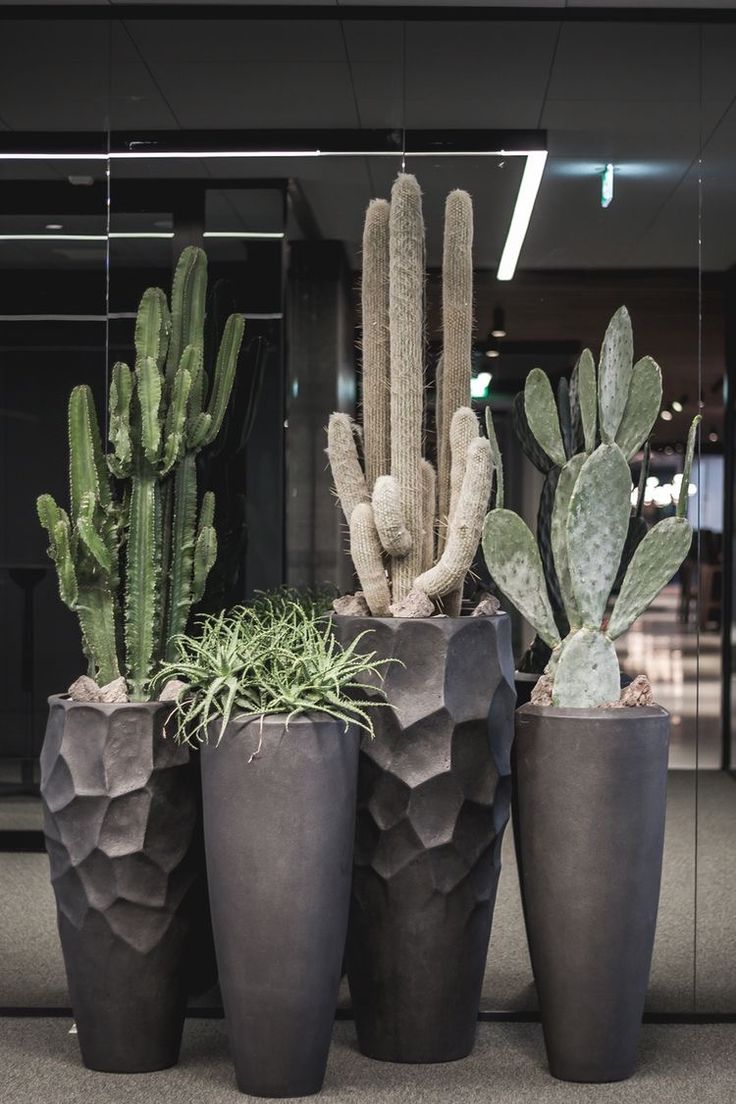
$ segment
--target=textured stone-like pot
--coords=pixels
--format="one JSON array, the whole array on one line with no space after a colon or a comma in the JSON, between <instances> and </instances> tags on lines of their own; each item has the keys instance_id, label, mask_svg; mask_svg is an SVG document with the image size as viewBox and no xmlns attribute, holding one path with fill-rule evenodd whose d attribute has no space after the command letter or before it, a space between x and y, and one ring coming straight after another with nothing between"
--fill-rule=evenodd
<instances>
[{"instance_id":1,"label":"textured stone-like pot","mask_svg":"<svg viewBox=\"0 0 736 1104\"><path fill-rule=\"evenodd\" d=\"M515 747L524 892L531 959L537 985L550 1073L568 1081L603 1082L626 1079L633 1073L655 935L663 852L668 752L669 715L659 707L581 710L526 705L517 711Z\"/></svg>"},{"instance_id":2,"label":"textured stone-like pot","mask_svg":"<svg viewBox=\"0 0 736 1104\"><path fill-rule=\"evenodd\" d=\"M219 726L214 724L201 754L206 857L220 983L238 1088L251 1095L274 1097L304 1096L318 1092L323 1083L338 994L350 896L359 742L358 731L322 714L294 717L285 729L283 715L229 723L218 746Z\"/></svg>"},{"instance_id":3,"label":"textured stone-like pot","mask_svg":"<svg viewBox=\"0 0 736 1104\"><path fill-rule=\"evenodd\" d=\"M90 1069L123 1073L146 1072L171 1067L178 1059L186 1001L191 901L198 874L194 840L197 812L196 785L188 749L163 736L163 726L171 711L170 703L108 704L74 702L63 696L49 698L50 711L41 758L41 789L44 806L44 827L70 995L84 1064Z\"/></svg>"},{"instance_id":4,"label":"textured stone-like pot","mask_svg":"<svg viewBox=\"0 0 736 1104\"><path fill-rule=\"evenodd\" d=\"M358 648L402 661L387 668L384 686L390 705L375 711L376 739L363 739L360 763L356 849L347 956L349 979L360 1050L370 1057L397 1062L438 1062L463 1058L473 1047L499 873L502 836L510 810L510 762L515 698L509 617L503 613L494 617L409 619L335 618L336 632L345 644L368 628Z\"/></svg>"}]
</instances>

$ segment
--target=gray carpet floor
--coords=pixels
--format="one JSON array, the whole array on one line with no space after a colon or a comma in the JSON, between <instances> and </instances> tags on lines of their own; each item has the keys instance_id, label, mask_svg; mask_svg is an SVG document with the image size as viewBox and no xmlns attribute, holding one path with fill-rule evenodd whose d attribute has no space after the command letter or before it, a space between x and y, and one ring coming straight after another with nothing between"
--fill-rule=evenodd
<instances>
[{"instance_id":1,"label":"gray carpet floor","mask_svg":"<svg viewBox=\"0 0 736 1104\"><path fill-rule=\"evenodd\" d=\"M628 1082L602 1086L575 1085L554 1081L547 1073L540 1027L526 1024L479 1024L475 1052L463 1061L437 1066L404 1066L375 1062L358 1054L351 1024L336 1024L324 1089L320 1099L348 1104L443 1104L456 1101L502 1104L585 1104L603 1101L608 1104L728 1104L736 1098L736 1025L683 1026L647 1025L642 1030L638 1073ZM223 1104L251 1099L236 1092L223 1021L188 1021L180 1062L175 1069L154 1074L126 1076L91 1073L81 1067L76 1038L68 1034L69 1022L62 1020L0 1019L0 1096L6 1104L149 1104L152 1100L162 1104Z\"/></svg>"},{"instance_id":2,"label":"gray carpet floor","mask_svg":"<svg viewBox=\"0 0 736 1104\"><path fill-rule=\"evenodd\" d=\"M647 1007L658 1012L736 1011L736 780L719 772L701 772L696 784L695 772L673 771L669 776L668 812L661 902ZM69 1001L56 928L53 897L49 881L46 855L0 853L0 1006L67 1006ZM505 837L502 871L481 1007L491 1010L534 1010L536 1003L522 920L511 831ZM698 828L696 841L695 818L697 800ZM340 1003L349 1003L344 989Z\"/></svg>"}]
</instances>

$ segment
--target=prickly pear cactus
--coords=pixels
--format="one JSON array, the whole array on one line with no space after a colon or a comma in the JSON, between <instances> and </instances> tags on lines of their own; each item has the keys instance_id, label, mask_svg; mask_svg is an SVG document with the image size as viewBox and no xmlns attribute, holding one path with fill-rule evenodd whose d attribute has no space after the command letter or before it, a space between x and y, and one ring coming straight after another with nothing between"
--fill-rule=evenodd
<instances>
[{"instance_id":1,"label":"prickly pear cactus","mask_svg":"<svg viewBox=\"0 0 736 1104\"><path fill-rule=\"evenodd\" d=\"M578 423L586 449L568 458L551 387L535 369L526 382L522 429L532 434L534 443L559 470L549 530L556 576L570 630L563 637L554 618L541 557L532 533L519 516L498 507L486 516L482 543L488 567L496 583L553 652L546 671L553 677L553 705L589 709L619 698L620 674L614 642L650 604L675 573L690 549L691 531L685 512L699 415L691 424L676 517L666 518L643 535L638 509L632 517L629 459L649 436L661 402L661 371L649 356L633 365L631 330L628 314L622 307L611 321L604 340L597 380L592 355L582 355L573 381L570 419L573 438ZM620 576L623 580L609 620L605 618L611 594ZM624 572L621 563L630 556Z\"/></svg>"},{"instance_id":2,"label":"prickly pear cactus","mask_svg":"<svg viewBox=\"0 0 736 1104\"><path fill-rule=\"evenodd\" d=\"M50 538L49 554L56 564L61 599L78 614L91 673L102 685L124 674L133 700L146 700L151 678L169 650L173 636L185 628L192 605L202 598L207 577L217 555L213 496L207 492L200 501L197 491L196 454L217 438L229 402L244 330L244 316L234 313L226 323L211 383L205 379L203 360L207 261L203 250L191 246L183 251L174 274L171 309L162 290L149 288L142 297L135 325L135 363L132 371L125 363L114 364L109 397L109 453L104 454L91 391L86 387L75 387L69 401L70 515L45 494L38 499L38 515Z\"/></svg>"}]
</instances>

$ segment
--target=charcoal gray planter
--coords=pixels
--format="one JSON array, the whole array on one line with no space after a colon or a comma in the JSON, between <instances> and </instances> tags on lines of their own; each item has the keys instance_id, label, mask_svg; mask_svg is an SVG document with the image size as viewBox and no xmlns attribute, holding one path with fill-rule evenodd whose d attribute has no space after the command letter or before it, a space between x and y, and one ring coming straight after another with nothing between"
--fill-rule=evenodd
<instances>
[{"instance_id":1,"label":"charcoal gray planter","mask_svg":"<svg viewBox=\"0 0 736 1104\"><path fill-rule=\"evenodd\" d=\"M238 1089L247 1094L270 1097L304 1096L318 1092L323 1084L338 995L349 908L359 744L358 731L322 714L294 717L285 729L283 715L229 723L217 747L220 725L210 726L210 743L201 752L206 857L219 976Z\"/></svg>"},{"instance_id":2,"label":"charcoal gray planter","mask_svg":"<svg viewBox=\"0 0 736 1104\"><path fill-rule=\"evenodd\" d=\"M185 1010L192 899L198 875L194 840L197 815L196 780L188 749L163 736L163 726L171 711L171 703L107 704L73 702L62 695L49 698L50 711L41 758L41 790L44 806L44 827L70 995L83 1062L89 1069L125 1073L147 1072L173 1066L178 1059Z\"/></svg>"},{"instance_id":3,"label":"charcoal gray planter","mask_svg":"<svg viewBox=\"0 0 736 1104\"><path fill-rule=\"evenodd\" d=\"M473 1047L499 873L502 836L510 811L510 760L515 702L509 617L503 613L493 617L407 619L335 618L336 633L345 644L368 629L358 648L403 661L388 668L384 685L390 706L375 710L376 739L362 739L355 862L347 952L348 975L360 1050L369 1057L396 1062L444 1062L465 1057Z\"/></svg>"},{"instance_id":4,"label":"charcoal gray planter","mask_svg":"<svg viewBox=\"0 0 736 1104\"><path fill-rule=\"evenodd\" d=\"M564 1081L601 1082L624 1080L634 1072L657 918L664 835L668 750L669 714L659 707L581 710L524 705L516 715L516 765L524 891L531 959L538 991L550 1073Z\"/></svg>"}]
</instances>

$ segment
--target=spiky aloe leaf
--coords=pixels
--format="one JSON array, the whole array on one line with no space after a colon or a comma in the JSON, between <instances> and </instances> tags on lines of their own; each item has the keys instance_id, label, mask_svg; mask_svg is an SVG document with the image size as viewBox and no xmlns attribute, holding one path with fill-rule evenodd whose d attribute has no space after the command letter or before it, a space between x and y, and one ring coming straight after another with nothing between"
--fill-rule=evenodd
<instances>
[{"instance_id":1,"label":"spiky aloe leaf","mask_svg":"<svg viewBox=\"0 0 736 1104\"><path fill-rule=\"evenodd\" d=\"M207 281L207 259L204 251L191 245L183 250L176 267L172 289L171 306L171 330L166 365L166 383L171 384L184 350L188 344L204 349L204 327Z\"/></svg>"},{"instance_id":2,"label":"spiky aloe leaf","mask_svg":"<svg viewBox=\"0 0 736 1104\"><path fill-rule=\"evenodd\" d=\"M233 386L244 330L245 320L243 314L235 314L228 318L218 352L208 409L211 419L210 427L204 443L209 444L215 439L220 430Z\"/></svg>"},{"instance_id":3,"label":"spiky aloe leaf","mask_svg":"<svg viewBox=\"0 0 736 1104\"><path fill-rule=\"evenodd\" d=\"M605 633L589 628L582 628L572 633L563 643L554 674L553 706L572 708L593 708L618 699L620 695L620 672L618 660L612 641Z\"/></svg>"},{"instance_id":4,"label":"spiky aloe leaf","mask_svg":"<svg viewBox=\"0 0 736 1104\"><path fill-rule=\"evenodd\" d=\"M162 368L165 362L169 339L170 319L165 293L159 288L149 288L144 293L141 299L136 317L135 334L136 364L148 357L153 358L158 368Z\"/></svg>"},{"instance_id":5,"label":"spiky aloe leaf","mask_svg":"<svg viewBox=\"0 0 736 1104\"><path fill-rule=\"evenodd\" d=\"M539 636L553 648L559 643L559 636L547 593L540 556L534 536L519 516L505 509L495 509L486 516L482 540L483 552L490 572L497 585L533 627Z\"/></svg>"},{"instance_id":6,"label":"spiky aloe leaf","mask_svg":"<svg viewBox=\"0 0 736 1104\"><path fill-rule=\"evenodd\" d=\"M512 421L515 433L525 454L530 461L542 474L546 474L555 465L539 445L530 428L526 417L524 392L518 392L514 398L512 413Z\"/></svg>"},{"instance_id":7,"label":"spiky aloe leaf","mask_svg":"<svg viewBox=\"0 0 736 1104\"><path fill-rule=\"evenodd\" d=\"M613 640L625 632L637 617L641 615L675 574L689 551L692 537L691 527L684 517L670 517L664 519L651 528L635 550L627 571L608 626L608 633Z\"/></svg>"},{"instance_id":8,"label":"spiky aloe leaf","mask_svg":"<svg viewBox=\"0 0 736 1104\"><path fill-rule=\"evenodd\" d=\"M628 397L622 418L615 439L627 459L631 459L642 446L649 436L658 414L662 399L662 380L661 369L651 357L647 356L639 360L633 367Z\"/></svg>"},{"instance_id":9,"label":"spiky aloe leaf","mask_svg":"<svg viewBox=\"0 0 736 1104\"><path fill-rule=\"evenodd\" d=\"M118 361L113 367L110 387L109 406L109 440L113 447L113 453L108 458L108 465L113 474L119 478L124 478L129 472L132 459L132 449L130 419L130 410L133 391L133 375L127 365Z\"/></svg>"},{"instance_id":10,"label":"spiky aloe leaf","mask_svg":"<svg viewBox=\"0 0 736 1104\"><path fill-rule=\"evenodd\" d=\"M560 422L551 384L547 376L541 369L535 368L529 374L526 380L524 392L524 407L527 423L537 442L554 464L561 466L567 461L560 426Z\"/></svg>"},{"instance_id":11,"label":"spiky aloe leaf","mask_svg":"<svg viewBox=\"0 0 736 1104\"><path fill-rule=\"evenodd\" d=\"M557 484L551 519L551 542L555 568L562 600L571 629L581 626L581 620L574 594L570 573L567 543L567 524L571 496L576 482L586 458L585 453L574 455L561 470Z\"/></svg>"},{"instance_id":12,"label":"spiky aloe leaf","mask_svg":"<svg viewBox=\"0 0 736 1104\"><path fill-rule=\"evenodd\" d=\"M627 402L633 366L633 337L630 317L626 307L620 307L613 316L607 328L602 345L599 364L598 397L600 432L602 441L609 444L615 440Z\"/></svg>"},{"instance_id":13,"label":"spiky aloe leaf","mask_svg":"<svg viewBox=\"0 0 736 1104\"><path fill-rule=\"evenodd\" d=\"M596 371L594 359L590 350L586 348L581 355L578 365L578 383L580 414L582 426L585 451L591 453L596 448L597 421L597 404L598 406Z\"/></svg>"},{"instance_id":14,"label":"spiky aloe leaf","mask_svg":"<svg viewBox=\"0 0 736 1104\"><path fill-rule=\"evenodd\" d=\"M104 537L97 529L95 515L97 505L93 492L86 492L82 497L80 508L76 521L76 528L82 543L104 573L108 575L113 572L113 563L111 554Z\"/></svg>"},{"instance_id":15,"label":"spiky aloe leaf","mask_svg":"<svg viewBox=\"0 0 736 1104\"><path fill-rule=\"evenodd\" d=\"M125 597L125 635L128 675L134 697L140 700L151 675L155 632L156 592L159 575L160 543L156 476L152 473L141 473L133 480L130 504L127 549L127 587Z\"/></svg>"},{"instance_id":16,"label":"spiky aloe leaf","mask_svg":"<svg viewBox=\"0 0 736 1104\"><path fill-rule=\"evenodd\" d=\"M504 504L504 478L502 458L493 421L492 414L490 406L486 406L485 417L487 434L491 447L492 460L495 474L495 507L501 509Z\"/></svg>"},{"instance_id":17,"label":"spiky aloe leaf","mask_svg":"<svg viewBox=\"0 0 736 1104\"><path fill-rule=\"evenodd\" d=\"M162 395L162 378L155 359L149 356L141 359L137 371L137 390L141 419L141 440L146 458L151 464L155 464L159 457L161 438L161 426L159 414Z\"/></svg>"},{"instance_id":18,"label":"spiky aloe leaf","mask_svg":"<svg viewBox=\"0 0 736 1104\"><path fill-rule=\"evenodd\" d=\"M689 494L689 486L697 434L697 429L702 419L700 415L696 415L692 422L689 430L684 462L683 473L676 511L678 517L684 517L686 513Z\"/></svg>"},{"instance_id":19,"label":"spiky aloe leaf","mask_svg":"<svg viewBox=\"0 0 736 1104\"><path fill-rule=\"evenodd\" d=\"M70 394L68 417L70 461L70 495L73 518L78 514L83 494L90 491L103 506L109 506L111 498L102 448L98 422L91 389L86 385L78 385Z\"/></svg>"},{"instance_id":20,"label":"spiky aloe leaf","mask_svg":"<svg viewBox=\"0 0 736 1104\"><path fill-rule=\"evenodd\" d=\"M182 358L181 364L174 377L174 381L167 413L164 432L165 437L161 470L162 477L167 474L178 460L185 445L185 431L187 415L187 404L191 387L192 377L186 366L195 351L189 346Z\"/></svg>"},{"instance_id":21,"label":"spiky aloe leaf","mask_svg":"<svg viewBox=\"0 0 736 1104\"><path fill-rule=\"evenodd\" d=\"M619 565L628 527L631 505L630 499L631 485L630 470L622 452L616 444L602 444L587 458L580 471L571 496L567 525L567 542L570 577L577 607L583 624L592 628L599 628Z\"/></svg>"}]
</instances>

